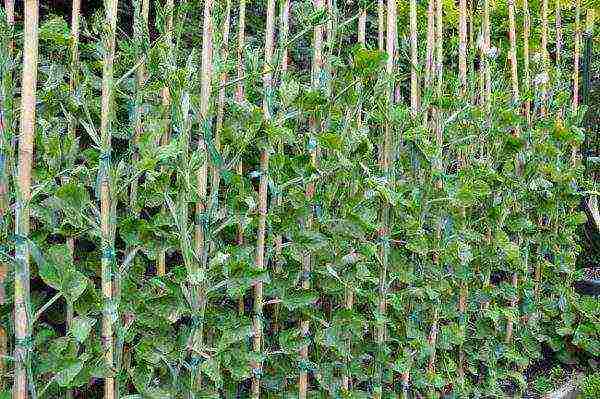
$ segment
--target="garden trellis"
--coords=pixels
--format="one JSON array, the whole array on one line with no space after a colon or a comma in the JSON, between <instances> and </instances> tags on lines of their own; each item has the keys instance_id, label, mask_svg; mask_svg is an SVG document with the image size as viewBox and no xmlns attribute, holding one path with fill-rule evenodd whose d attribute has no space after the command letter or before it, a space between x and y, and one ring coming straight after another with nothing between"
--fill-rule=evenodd
<instances>
[{"instance_id":1,"label":"garden trellis","mask_svg":"<svg viewBox=\"0 0 600 399\"><path fill-rule=\"evenodd\" d=\"M578 293L573 284L581 279L582 226L588 221L581 205L597 195L597 138L585 136L597 111L595 8L587 1L305 0L124 0L49 2L5 0L1 17L0 64L0 398L87 397L119 398L296 397L509 397L527 392L530 372L546 357L582 365L600 354L600 301Z\"/></svg>"}]
</instances>

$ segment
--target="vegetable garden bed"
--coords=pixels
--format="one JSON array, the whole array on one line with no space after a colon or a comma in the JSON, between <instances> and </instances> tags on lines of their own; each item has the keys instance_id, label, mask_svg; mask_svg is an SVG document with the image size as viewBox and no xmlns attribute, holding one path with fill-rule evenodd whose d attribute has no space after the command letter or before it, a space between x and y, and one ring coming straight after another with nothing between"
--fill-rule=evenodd
<instances>
[{"instance_id":1,"label":"vegetable garden bed","mask_svg":"<svg viewBox=\"0 0 600 399\"><path fill-rule=\"evenodd\" d=\"M5 0L0 22L0 398L314 398L437 398L540 397L578 375L581 399L594 394L600 349L599 249L593 211L581 205L600 193L597 178L598 58L596 7L587 1L305 0L141 0L67 1Z\"/></svg>"}]
</instances>

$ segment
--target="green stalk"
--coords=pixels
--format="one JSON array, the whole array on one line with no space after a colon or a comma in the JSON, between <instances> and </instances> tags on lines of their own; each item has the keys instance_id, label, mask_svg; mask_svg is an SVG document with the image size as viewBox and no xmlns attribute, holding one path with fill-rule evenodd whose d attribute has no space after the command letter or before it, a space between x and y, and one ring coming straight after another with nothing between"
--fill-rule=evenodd
<instances>
[{"instance_id":1,"label":"green stalk","mask_svg":"<svg viewBox=\"0 0 600 399\"><path fill-rule=\"evenodd\" d=\"M114 370L113 325L112 321L113 305L113 282L112 278L115 260L114 255L114 228L111 216L112 204L109 176L111 164L111 135L112 111L112 100L114 88L113 68L115 49L115 40L117 16L117 6L118 0L105 0L105 13L108 30L105 37L105 48L102 81L101 116L101 149L102 155L99 166L100 194L101 238L102 257L101 262L101 272L103 303L102 334L102 341L105 363L109 370ZM115 377L111 374L105 377L104 386L104 399L115 399Z\"/></svg>"},{"instance_id":2,"label":"green stalk","mask_svg":"<svg viewBox=\"0 0 600 399\"><path fill-rule=\"evenodd\" d=\"M13 385L13 399L26 399L28 395L28 386L33 383L30 379L31 360L30 356L32 341L31 320L30 277L30 252L27 240L30 229L31 178L33 157L36 111L37 62L38 58L38 20L39 12L37 0L26 0L24 4L24 40L21 97L20 130L18 149L17 201L15 209L15 235L17 239L15 253L16 264L14 287L14 309L15 337Z\"/></svg>"}]
</instances>

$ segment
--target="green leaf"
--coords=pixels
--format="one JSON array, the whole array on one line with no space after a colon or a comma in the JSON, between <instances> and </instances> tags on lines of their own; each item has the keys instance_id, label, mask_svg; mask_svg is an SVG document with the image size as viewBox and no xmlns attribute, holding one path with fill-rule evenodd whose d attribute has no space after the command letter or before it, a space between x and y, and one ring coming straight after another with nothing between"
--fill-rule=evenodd
<instances>
[{"instance_id":1,"label":"green leaf","mask_svg":"<svg viewBox=\"0 0 600 399\"><path fill-rule=\"evenodd\" d=\"M200 370L214 382L218 387L222 386L222 379L219 362L215 358L211 358L201 363Z\"/></svg>"},{"instance_id":2,"label":"green leaf","mask_svg":"<svg viewBox=\"0 0 600 399\"><path fill-rule=\"evenodd\" d=\"M89 335L91 329L94 325L97 320L92 318L83 316L79 316L74 318L70 327L70 333L77 341L81 343L85 341Z\"/></svg>"},{"instance_id":3,"label":"green leaf","mask_svg":"<svg viewBox=\"0 0 600 399\"><path fill-rule=\"evenodd\" d=\"M317 291L307 290L300 290L302 291L291 292L286 295L282 300L283 305L289 310L293 310L311 305L317 301L319 297Z\"/></svg>"},{"instance_id":4,"label":"green leaf","mask_svg":"<svg viewBox=\"0 0 600 399\"><path fill-rule=\"evenodd\" d=\"M82 369L83 367L83 361L69 361L65 363L67 364L63 364L63 368L57 373L55 379L58 384L63 387L68 387L73 380Z\"/></svg>"}]
</instances>

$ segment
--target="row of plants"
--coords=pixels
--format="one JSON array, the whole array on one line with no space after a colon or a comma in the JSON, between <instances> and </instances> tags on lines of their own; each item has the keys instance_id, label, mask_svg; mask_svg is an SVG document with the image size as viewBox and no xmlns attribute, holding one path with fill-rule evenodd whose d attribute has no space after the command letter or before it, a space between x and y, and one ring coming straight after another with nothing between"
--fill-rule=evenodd
<instances>
[{"instance_id":1,"label":"row of plants","mask_svg":"<svg viewBox=\"0 0 600 399\"><path fill-rule=\"evenodd\" d=\"M577 294L571 284L582 277L576 266L581 247L579 231L587 219L579 204L598 189L580 149L585 137L580 90L583 40L594 33L594 7L579 1L416 1L268 0L264 2L108 0L96 11L74 0L71 16L39 15L37 0L24 0L23 25L15 22L15 2L5 0L1 28L0 257L0 397L26 398L57 397L149 398L266 397L507 397L527 390L526 371L550 350L561 362L573 362L600 355L600 300Z\"/></svg>"}]
</instances>

